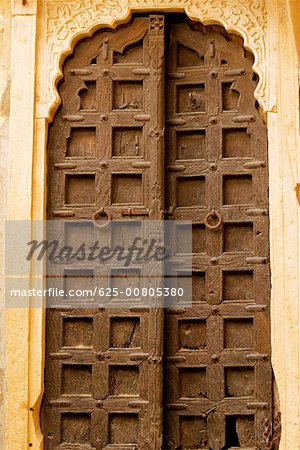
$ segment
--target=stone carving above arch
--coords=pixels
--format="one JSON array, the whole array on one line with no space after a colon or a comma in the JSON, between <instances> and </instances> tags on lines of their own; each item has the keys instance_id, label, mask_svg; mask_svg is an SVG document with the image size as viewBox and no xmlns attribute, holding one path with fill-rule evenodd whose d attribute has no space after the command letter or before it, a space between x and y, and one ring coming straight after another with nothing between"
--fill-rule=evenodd
<instances>
[{"instance_id":1,"label":"stone carving above arch","mask_svg":"<svg viewBox=\"0 0 300 450\"><path fill-rule=\"evenodd\" d=\"M51 121L55 111L60 101L57 89L58 82L62 77L62 66L65 59L72 51L76 42L80 39L91 35L95 30L105 26L114 27L128 20L131 14L137 11L150 10L157 10L175 12L186 12L191 19L200 21L204 24L220 24L229 32L237 33L243 37L245 47L253 53L255 58L254 69L259 77L259 83L256 90L256 96L262 107L266 110L266 72L265 68L266 54L267 17L265 4L265 0L70 0L44 0L44 25L46 29L47 60L45 70L46 75L45 79L46 85L44 91L46 96L43 100L44 110L42 115Z\"/></svg>"}]
</instances>

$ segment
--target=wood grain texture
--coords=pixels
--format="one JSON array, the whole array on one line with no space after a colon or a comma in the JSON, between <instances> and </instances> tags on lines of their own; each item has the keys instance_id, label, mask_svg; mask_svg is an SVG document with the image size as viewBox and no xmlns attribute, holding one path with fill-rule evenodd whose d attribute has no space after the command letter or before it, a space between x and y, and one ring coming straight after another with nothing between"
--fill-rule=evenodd
<instances>
[{"instance_id":1,"label":"wood grain texture","mask_svg":"<svg viewBox=\"0 0 300 450\"><path fill-rule=\"evenodd\" d=\"M91 220L93 213L102 206L114 217L120 217L120 212L134 208L135 220L116 222L111 233L112 245L127 245L136 236L140 235L140 221L144 219L160 220L163 207L164 145L163 135L164 115L164 16L135 17L129 24L112 31L98 32L91 38L77 44L74 55L64 65L64 79L60 87L62 104L50 129L48 159L48 218L66 217L71 217L67 223L66 236L68 246L80 241L90 245L97 233L91 223L78 223L78 219ZM162 369L163 309L130 310L126 309L73 309L49 309L47 315L45 391L43 411L43 425L46 448L78 449L133 448L157 449L162 447ZM65 273L65 288L83 288L95 283L96 267L89 267L82 276L82 268L74 266ZM111 286L124 290L128 286L138 287L136 269L124 268L112 272ZM96 279L97 286L101 286L101 279ZM96 237L101 240L101 232ZM76 276L76 269L81 275Z\"/></svg>"},{"instance_id":2,"label":"wood grain texture","mask_svg":"<svg viewBox=\"0 0 300 450\"><path fill-rule=\"evenodd\" d=\"M268 181L266 128L255 103L254 92L256 84L252 69L253 61L239 37L228 34L219 26L203 26L180 16L156 16L136 17L115 31L105 30L79 42L64 67L64 78L60 86L62 105L56 116L50 131L48 157L48 219L71 214L70 225L78 219L90 219L93 213L103 206L113 217L125 209L134 209L137 219L161 220L165 210L173 211L169 218L193 221L193 307L184 311L146 309L142 311L85 309L47 310L47 327L46 381L43 414L43 426L47 448L101 449L105 448L184 449L199 448L217 450L234 447L266 449L262 443L265 419L272 417L272 370L270 364L269 300L270 291L268 216ZM123 221L128 227L113 233L113 240L124 242L138 231L134 221ZM206 216L215 210L223 220L217 229L207 227ZM87 239L92 234L70 226L69 242L81 238ZM115 284L131 285L131 273L112 277ZM184 246L179 241L177 253L184 253ZM90 283L89 273L83 281ZM211 214L212 226L216 218ZM258 404L268 405L263 410ZM164 365L164 382L161 361Z\"/></svg>"},{"instance_id":3,"label":"wood grain texture","mask_svg":"<svg viewBox=\"0 0 300 450\"><path fill-rule=\"evenodd\" d=\"M167 209L173 209L172 219L192 220L199 227L204 225L206 215L215 209L222 218L222 225L216 229L203 228L203 233L194 234L196 242L201 241L202 245L193 243L193 272L203 274L192 294L193 308L182 312L167 311L165 318L165 334L164 449L191 449L266 448L262 442L264 418L272 415L272 372L270 366L270 326L269 307L270 289L268 216L249 216L247 209L268 208L268 179L267 164L254 164L247 169L244 164L267 159L266 128L256 107L253 93L255 88L251 56L243 48L242 41L237 36L229 35L220 28L187 21L175 20L169 23L166 93L167 112L166 143L166 173ZM266 308L256 312L245 307L263 302ZM268 409L263 412L249 405L264 401ZM267 355L259 364L255 362L256 354L263 352ZM177 164L184 166L180 173L167 169ZM266 263L261 265L258 258L250 258L264 254ZM197 278L193 274L193 283L195 288Z\"/></svg>"}]
</instances>

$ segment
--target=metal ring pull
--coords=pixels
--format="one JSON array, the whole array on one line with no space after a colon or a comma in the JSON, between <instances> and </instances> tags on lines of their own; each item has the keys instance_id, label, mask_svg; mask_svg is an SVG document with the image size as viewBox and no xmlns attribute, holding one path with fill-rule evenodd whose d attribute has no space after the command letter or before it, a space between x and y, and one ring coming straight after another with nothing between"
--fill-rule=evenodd
<instances>
[{"instance_id":1,"label":"metal ring pull","mask_svg":"<svg viewBox=\"0 0 300 450\"><path fill-rule=\"evenodd\" d=\"M108 227L111 221L111 217L109 213L107 211L106 212L102 206L101 208L94 212L92 216L92 221L94 226L100 229L104 229L104 228ZM102 216L106 216L107 218L106 222L105 220L101 225L97 220Z\"/></svg>"},{"instance_id":2,"label":"metal ring pull","mask_svg":"<svg viewBox=\"0 0 300 450\"><path fill-rule=\"evenodd\" d=\"M215 230L219 229L222 224L223 220L221 214L214 210L213 210L207 214L204 219L204 223L207 228L211 230Z\"/></svg>"}]
</instances>

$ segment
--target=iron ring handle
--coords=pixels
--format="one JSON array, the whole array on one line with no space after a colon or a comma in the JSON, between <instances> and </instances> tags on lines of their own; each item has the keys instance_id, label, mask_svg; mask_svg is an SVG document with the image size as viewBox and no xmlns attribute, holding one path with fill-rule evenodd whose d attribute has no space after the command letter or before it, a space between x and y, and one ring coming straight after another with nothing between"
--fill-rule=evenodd
<instances>
[{"instance_id":1,"label":"iron ring handle","mask_svg":"<svg viewBox=\"0 0 300 450\"><path fill-rule=\"evenodd\" d=\"M92 214L92 221L94 226L100 229L104 229L109 226L109 225L111 221L111 217L109 213L105 211L103 207L101 207ZM102 216L105 215L107 216L107 220L102 224L100 224L97 222L97 218L102 215Z\"/></svg>"},{"instance_id":2,"label":"iron ring handle","mask_svg":"<svg viewBox=\"0 0 300 450\"><path fill-rule=\"evenodd\" d=\"M204 219L204 223L207 228L211 230L215 230L219 229L222 224L223 220L221 214L218 212L214 210L212 210L206 215ZM217 222L213 224L209 223L209 220L213 218L217 218Z\"/></svg>"}]
</instances>

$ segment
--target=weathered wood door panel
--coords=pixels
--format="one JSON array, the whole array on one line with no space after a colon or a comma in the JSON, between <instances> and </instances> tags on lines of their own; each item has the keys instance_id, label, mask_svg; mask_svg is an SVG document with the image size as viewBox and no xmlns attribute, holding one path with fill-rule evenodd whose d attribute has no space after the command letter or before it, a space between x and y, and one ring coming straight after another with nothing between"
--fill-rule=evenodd
<instances>
[{"instance_id":1,"label":"weathered wood door panel","mask_svg":"<svg viewBox=\"0 0 300 450\"><path fill-rule=\"evenodd\" d=\"M268 185L266 129L256 107L253 93L256 86L252 69L253 61L244 49L240 38L228 35L217 27L205 27L197 23L183 23L174 21L169 27L166 96L167 107L166 150L167 168L166 173L167 209L171 211L173 220L193 220L193 308L183 312L167 311L165 317L166 339L165 346L165 448L201 448L217 450L225 448L265 448L263 444L264 420L269 417L272 409L272 375L270 366L269 303L270 292L268 218Z\"/></svg>"},{"instance_id":2,"label":"weathered wood door panel","mask_svg":"<svg viewBox=\"0 0 300 450\"><path fill-rule=\"evenodd\" d=\"M163 193L163 138L158 132L163 129L164 113L164 52L163 17L136 18L127 26L123 26L117 31L102 31L77 45L74 56L65 65L63 82L60 88L62 104L50 131L49 148L49 176L48 219L56 219L69 217L67 239L83 239L87 242L101 241L101 230L85 223L83 232L75 221L79 219L101 218L104 214L125 219L123 229L118 228L116 239L123 240L139 235L139 229L135 229L136 222L127 219L161 219L164 198ZM47 348L44 420L45 442L49 449L58 448L102 449L107 448L160 448L162 423L161 410L163 310L150 309L74 309L64 310L56 308L47 311ZM93 278L97 275L96 269L87 264ZM78 286L84 281L80 278Z\"/></svg>"},{"instance_id":3,"label":"weathered wood door panel","mask_svg":"<svg viewBox=\"0 0 300 450\"><path fill-rule=\"evenodd\" d=\"M266 128L256 106L254 95L256 84L251 55L243 48L241 39L216 26L205 27L182 16L149 16L136 18L115 30L103 30L78 43L64 67L64 78L59 88L62 104L50 129L48 160L48 219L68 219L70 239L98 239L102 232L91 224L83 232L75 221L107 216L124 218L124 227L118 239L126 240L137 233L133 218L159 220L165 218L193 221L193 307L187 310L67 308L47 309L45 391L43 413L43 426L46 448L53 449L207 449L217 450L235 448L267 450L264 440L265 421L272 418L272 372L270 362L269 305L270 291L268 219L268 185ZM88 279L91 284L97 270L86 265L87 277L78 279L78 288ZM66 275L76 273L76 267L68 267Z\"/></svg>"}]
</instances>

